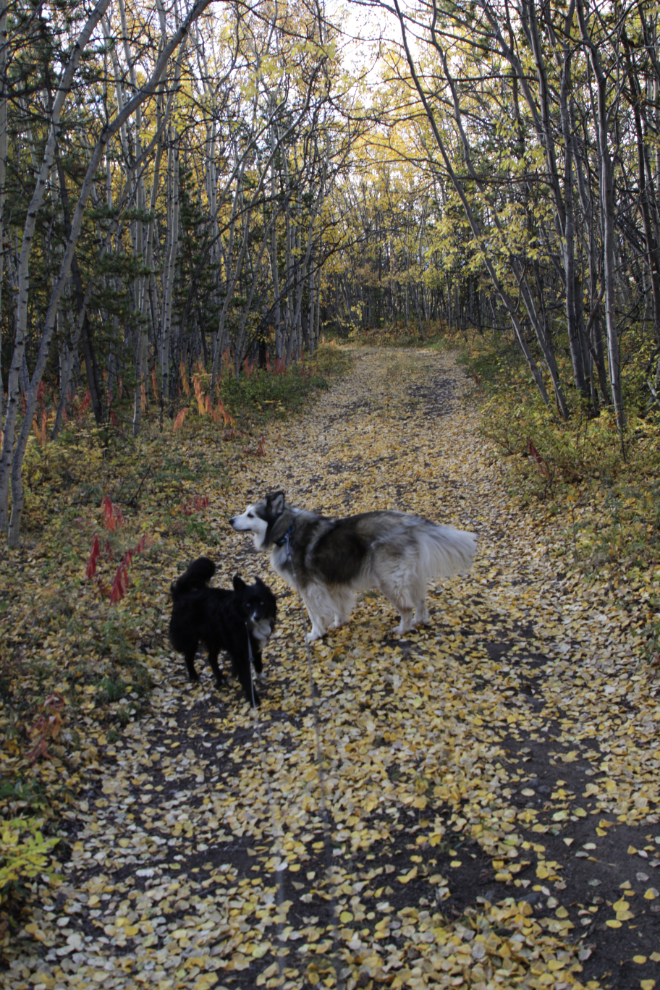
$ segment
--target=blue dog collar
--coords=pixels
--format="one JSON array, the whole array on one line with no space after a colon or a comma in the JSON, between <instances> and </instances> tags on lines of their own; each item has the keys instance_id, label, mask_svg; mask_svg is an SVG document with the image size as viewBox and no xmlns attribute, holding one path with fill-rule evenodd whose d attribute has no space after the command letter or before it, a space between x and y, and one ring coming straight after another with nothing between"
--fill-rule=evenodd
<instances>
[{"instance_id":1,"label":"blue dog collar","mask_svg":"<svg viewBox=\"0 0 660 990\"><path fill-rule=\"evenodd\" d=\"M277 547L282 547L286 542L287 546L287 550L291 549L289 548L289 538L292 532L295 520L292 522L283 536L275 542Z\"/></svg>"}]
</instances>

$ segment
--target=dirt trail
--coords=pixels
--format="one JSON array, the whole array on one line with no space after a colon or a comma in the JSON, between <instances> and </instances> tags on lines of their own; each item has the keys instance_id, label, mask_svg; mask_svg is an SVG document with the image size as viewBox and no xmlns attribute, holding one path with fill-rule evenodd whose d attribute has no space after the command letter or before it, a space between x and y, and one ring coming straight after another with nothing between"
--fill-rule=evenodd
<instances>
[{"instance_id":1,"label":"dirt trail","mask_svg":"<svg viewBox=\"0 0 660 990\"><path fill-rule=\"evenodd\" d=\"M336 908L338 955L346 987L443 987L640 987L650 990L660 959L660 829L657 812L660 712L639 654L635 628L645 620L598 586L584 587L556 572L551 524L514 506L487 443L480 439L469 384L447 355L358 350L354 370L294 423L272 426L265 439L266 458L235 457L232 485L211 499L220 523L271 488L284 487L289 501L335 515L385 507L414 512L479 534L479 558L470 576L430 591L431 626L400 641L389 637L397 616L380 596L365 596L348 625L312 648L331 823L331 877L326 872L308 669L299 604L245 540L227 529L221 555L211 547L223 585L236 572L263 576L281 597L278 633L266 652L267 683L259 716L264 752L236 682L217 693L203 660L201 687L186 683L183 662L163 646L152 667L157 683L148 713L105 748L85 799L66 823L72 850L63 885L19 937L19 951L0 984L13 990L76 987L231 988L279 985L276 952L281 953L285 987L334 986L332 916ZM176 553L163 548L163 630L169 605L164 591L175 573ZM277 866L283 881L284 902L278 909Z\"/></svg>"}]
</instances>

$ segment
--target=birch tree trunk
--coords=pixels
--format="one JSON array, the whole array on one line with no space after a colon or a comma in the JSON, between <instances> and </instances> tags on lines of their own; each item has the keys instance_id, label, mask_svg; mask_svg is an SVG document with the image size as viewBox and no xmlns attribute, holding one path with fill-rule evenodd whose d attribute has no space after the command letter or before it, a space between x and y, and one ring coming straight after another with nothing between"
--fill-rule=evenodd
<instances>
[{"instance_id":1,"label":"birch tree trunk","mask_svg":"<svg viewBox=\"0 0 660 990\"><path fill-rule=\"evenodd\" d=\"M83 52L93 32L106 10L110 0L99 0L86 22L76 41L70 58L63 72L53 105L48 126L48 135L41 164L28 210L24 227L18 270L18 293L16 313L14 349L7 384L7 406L4 425L4 437L0 462L0 531L5 531L7 524L9 485L19 401L19 378L25 354L25 347L30 289L30 257L37 216L44 202L50 173L54 159L63 107L70 90Z\"/></svg>"},{"instance_id":2,"label":"birch tree trunk","mask_svg":"<svg viewBox=\"0 0 660 990\"><path fill-rule=\"evenodd\" d=\"M8 42L7 27L7 0L0 0L4 4L0 12L0 318L2 313L2 292L4 273L5 247L5 231L4 222L6 191L6 175L8 136L7 121L7 46ZM2 371L2 357L0 351L0 424L3 420L5 412L4 407L4 387Z\"/></svg>"},{"instance_id":3,"label":"birch tree trunk","mask_svg":"<svg viewBox=\"0 0 660 990\"><path fill-rule=\"evenodd\" d=\"M615 254L615 211L613 165L609 147L608 109L607 102L607 80L601 64L597 48L589 35L583 0L577 0L578 22L583 43L587 51L596 81L597 95L597 110L596 121L600 148L599 179L603 245L603 278L605 290L605 315L610 385L618 431L622 436L625 425L625 418L621 385L619 343L616 323Z\"/></svg>"},{"instance_id":4,"label":"birch tree trunk","mask_svg":"<svg viewBox=\"0 0 660 990\"><path fill-rule=\"evenodd\" d=\"M23 505L22 468L37 399L37 393L45 367L61 295L68 280L82 225L83 215L95 181L99 166L109 142L142 103L154 93L170 57L188 33L190 26L213 0L199 0L162 51L151 76L145 84L103 128L92 153L72 218L70 234L67 239L59 274L51 292L34 373L30 382L25 415L17 444L12 456L14 430L17 408L13 410L10 444L6 426L2 460L0 466L0 523L5 523L8 505L8 482L11 473L12 497L12 509L8 535L8 546L18 546ZM29 249L24 236L21 254L21 265L24 269L22 285L24 292L24 299L19 293L18 312L24 311L22 326L18 319L12 369L17 381L20 365L16 368L18 347L23 358L28 299ZM67 70L63 75L61 89L64 94L57 115L51 115L50 131L40 175L43 187L54 157L56 132L65 96L63 87L70 88L75 69L75 65L67 78ZM107 6L102 0L88 21L76 45L77 61L84 46ZM38 185L33 196L25 227L31 241L37 212L43 200L45 190ZM17 387L13 407L18 405ZM10 403L7 420L12 409Z\"/></svg>"}]
</instances>

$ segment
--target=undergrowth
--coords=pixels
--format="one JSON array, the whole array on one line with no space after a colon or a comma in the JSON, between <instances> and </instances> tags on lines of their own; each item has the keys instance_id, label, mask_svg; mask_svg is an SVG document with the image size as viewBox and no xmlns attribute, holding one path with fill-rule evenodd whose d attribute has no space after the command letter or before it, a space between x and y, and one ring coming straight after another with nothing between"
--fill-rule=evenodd
<instances>
[{"instance_id":1,"label":"undergrowth","mask_svg":"<svg viewBox=\"0 0 660 990\"><path fill-rule=\"evenodd\" d=\"M598 575L615 583L650 580L660 555L660 424L656 415L639 396L638 369L633 367L626 381L628 420L624 437L619 436L611 408L603 408L597 416L590 415L573 389L565 389L571 414L567 423L545 406L515 345L502 336L497 338L445 335L431 346L458 351L458 359L472 378L482 402L481 432L493 445L511 491L532 506L554 517L557 539L549 551L593 577ZM563 383L572 380L566 356L560 356Z\"/></svg>"},{"instance_id":2,"label":"undergrowth","mask_svg":"<svg viewBox=\"0 0 660 990\"><path fill-rule=\"evenodd\" d=\"M332 377L350 370L351 355L339 346L327 345L310 359L283 372L248 369L247 373L222 375L217 392L211 396L210 377L199 371L166 417L155 404L145 411L140 437L132 437L132 404L116 402L113 425L97 429L90 413L66 424L56 442L47 440L43 429L29 441L25 464L25 500L22 547L0 557L0 820L0 936L19 917L22 884L32 885L34 864L47 875L60 814L92 780L99 746L109 744L145 710L166 650L167 594L172 575L198 553L210 553L225 537L226 520L215 517L209 495L229 485L244 458L268 456L262 431L266 422L296 413Z\"/></svg>"}]
</instances>

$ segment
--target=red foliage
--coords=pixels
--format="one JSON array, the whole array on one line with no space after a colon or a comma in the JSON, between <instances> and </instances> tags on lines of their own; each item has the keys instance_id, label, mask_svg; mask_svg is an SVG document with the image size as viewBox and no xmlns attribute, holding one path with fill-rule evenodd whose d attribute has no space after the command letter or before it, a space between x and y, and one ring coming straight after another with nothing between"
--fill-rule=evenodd
<instances>
[{"instance_id":1,"label":"red foliage","mask_svg":"<svg viewBox=\"0 0 660 990\"><path fill-rule=\"evenodd\" d=\"M182 505L181 510L182 514L189 516L196 512L199 512L205 509L209 506L210 500L208 496L197 496L195 499Z\"/></svg>"},{"instance_id":2,"label":"red foliage","mask_svg":"<svg viewBox=\"0 0 660 990\"><path fill-rule=\"evenodd\" d=\"M222 401L218 396L217 403L217 409L213 410L209 408L214 422L219 424L221 420L223 421L225 426L229 424L235 425L235 419L228 413Z\"/></svg>"},{"instance_id":3,"label":"red foliage","mask_svg":"<svg viewBox=\"0 0 660 990\"><path fill-rule=\"evenodd\" d=\"M529 454L540 474L547 478L549 477L549 468L547 463L534 445L531 439L528 437L528 444Z\"/></svg>"},{"instance_id":4,"label":"red foliage","mask_svg":"<svg viewBox=\"0 0 660 990\"><path fill-rule=\"evenodd\" d=\"M33 429L36 437L40 445L42 445L46 443L48 439L47 428L47 413L44 407L41 411L41 424L40 426L37 414L33 418Z\"/></svg>"},{"instance_id":5,"label":"red foliage","mask_svg":"<svg viewBox=\"0 0 660 990\"><path fill-rule=\"evenodd\" d=\"M112 588L110 594L110 603L114 604L120 600L126 593L128 586L128 570L132 563L134 555L138 555L145 549L148 544L148 536L145 534L135 547L127 549L115 575Z\"/></svg>"},{"instance_id":6,"label":"red foliage","mask_svg":"<svg viewBox=\"0 0 660 990\"><path fill-rule=\"evenodd\" d=\"M89 389L84 397L83 401L80 408L77 418L77 423L80 424L86 412L90 406L91 402L91 395Z\"/></svg>"},{"instance_id":7,"label":"red foliage","mask_svg":"<svg viewBox=\"0 0 660 990\"><path fill-rule=\"evenodd\" d=\"M106 528L112 531L125 523L125 518L119 506L113 504L108 496L105 494L102 500L101 507L104 511L104 524Z\"/></svg>"},{"instance_id":8,"label":"red foliage","mask_svg":"<svg viewBox=\"0 0 660 990\"><path fill-rule=\"evenodd\" d=\"M127 566L123 559L118 568L114 579L110 597L110 603L114 604L122 598L126 592L128 585L128 579Z\"/></svg>"},{"instance_id":9,"label":"red foliage","mask_svg":"<svg viewBox=\"0 0 660 990\"><path fill-rule=\"evenodd\" d=\"M145 533L138 543L133 549L133 554L139 555L148 546L149 542L149 538Z\"/></svg>"},{"instance_id":10,"label":"red foliage","mask_svg":"<svg viewBox=\"0 0 660 990\"><path fill-rule=\"evenodd\" d=\"M30 763L34 763L39 757L49 758L47 742L59 736L62 725L62 719L60 712L64 704L64 699L55 694L51 694L40 707L38 716L30 733L36 737L35 744L32 750L27 754L27 758Z\"/></svg>"},{"instance_id":11,"label":"red foliage","mask_svg":"<svg viewBox=\"0 0 660 990\"><path fill-rule=\"evenodd\" d=\"M89 581L94 577L96 570L96 564L100 554L98 537L96 534L93 540L91 549L86 568L86 577Z\"/></svg>"},{"instance_id":12,"label":"red foliage","mask_svg":"<svg viewBox=\"0 0 660 990\"><path fill-rule=\"evenodd\" d=\"M262 457L266 456L265 441L265 435L262 435L259 440L258 444L256 448L246 447L244 448L244 452L246 455Z\"/></svg>"},{"instance_id":13,"label":"red foliage","mask_svg":"<svg viewBox=\"0 0 660 990\"><path fill-rule=\"evenodd\" d=\"M188 411L184 406L177 415L174 421L173 427L173 431L177 432L182 426Z\"/></svg>"},{"instance_id":14,"label":"red foliage","mask_svg":"<svg viewBox=\"0 0 660 990\"><path fill-rule=\"evenodd\" d=\"M187 377L186 368L184 362L182 358L179 368L180 378L181 384L186 395L186 396L190 396L190 386Z\"/></svg>"}]
</instances>

